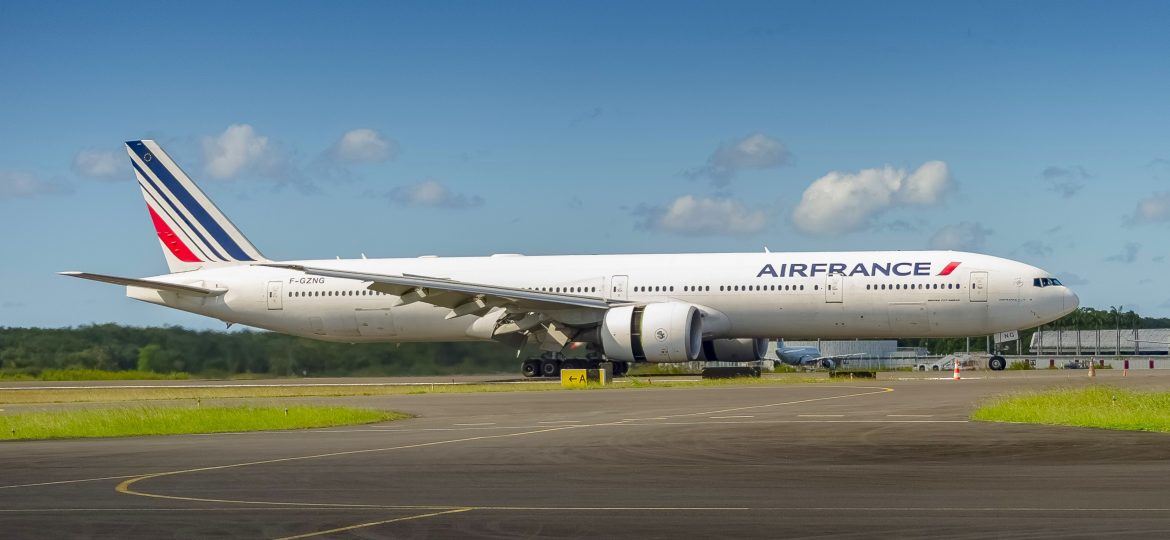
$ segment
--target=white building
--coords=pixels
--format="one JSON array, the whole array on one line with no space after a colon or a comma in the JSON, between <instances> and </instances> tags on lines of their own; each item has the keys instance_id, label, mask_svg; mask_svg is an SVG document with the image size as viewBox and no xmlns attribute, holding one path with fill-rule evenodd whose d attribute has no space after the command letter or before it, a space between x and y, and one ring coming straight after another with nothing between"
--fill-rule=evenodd
<instances>
[{"instance_id":1,"label":"white building","mask_svg":"<svg viewBox=\"0 0 1170 540\"><path fill-rule=\"evenodd\" d=\"M898 349L897 340L824 340L818 341L814 340L808 341L783 340L781 347L805 347L818 348L822 356L840 356L853 355L874 358L888 358L894 356Z\"/></svg>"},{"instance_id":2,"label":"white building","mask_svg":"<svg viewBox=\"0 0 1170 540\"><path fill-rule=\"evenodd\" d=\"M1032 354L1047 355L1060 354L1073 355L1077 354L1088 355L1167 355L1170 350L1170 329L1138 329L1136 335L1133 329L1107 329L1103 328L1099 330L1050 330L1038 331L1031 336L1030 349Z\"/></svg>"}]
</instances>

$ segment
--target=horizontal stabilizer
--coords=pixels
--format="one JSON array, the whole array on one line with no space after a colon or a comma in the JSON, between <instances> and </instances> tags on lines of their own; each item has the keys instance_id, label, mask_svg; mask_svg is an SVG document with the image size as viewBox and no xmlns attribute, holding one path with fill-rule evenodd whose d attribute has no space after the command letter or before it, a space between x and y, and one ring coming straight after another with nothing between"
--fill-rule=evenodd
<instances>
[{"instance_id":1,"label":"horizontal stabilizer","mask_svg":"<svg viewBox=\"0 0 1170 540\"><path fill-rule=\"evenodd\" d=\"M72 271L59 273L63 275L107 283L152 289L190 296L211 297L225 294L228 289L212 289L196 286L178 284L142 279L129 278L81 272Z\"/></svg>"}]
</instances>

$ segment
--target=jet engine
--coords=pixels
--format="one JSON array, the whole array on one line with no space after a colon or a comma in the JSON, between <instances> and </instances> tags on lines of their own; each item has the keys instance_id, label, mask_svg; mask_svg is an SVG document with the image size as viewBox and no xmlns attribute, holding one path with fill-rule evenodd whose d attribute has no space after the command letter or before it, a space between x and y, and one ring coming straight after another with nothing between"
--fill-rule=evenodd
<instances>
[{"instance_id":1,"label":"jet engine","mask_svg":"<svg viewBox=\"0 0 1170 540\"><path fill-rule=\"evenodd\" d=\"M710 362L718 361L723 362L747 362L761 360L765 358L768 346L768 339L762 338L745 338L743 339L724 339L706 340L702 342L702 350L699 359Z\"/></svg>"},{"instance_id":2,"label":"jet engine","mask_svg":"<svg viewBox=\"0 0 1170 540\"><path fill-rule=\"evenodd\" d=\"M627 306L612 308L606 312L600 331L601 342L604 353L612 361L637 361L670 363L685 362L697 359L701 351L702 339L702 315L698 308L691 304L679 302L664 302L638 306Z\"/></svg>"}]
</instances>

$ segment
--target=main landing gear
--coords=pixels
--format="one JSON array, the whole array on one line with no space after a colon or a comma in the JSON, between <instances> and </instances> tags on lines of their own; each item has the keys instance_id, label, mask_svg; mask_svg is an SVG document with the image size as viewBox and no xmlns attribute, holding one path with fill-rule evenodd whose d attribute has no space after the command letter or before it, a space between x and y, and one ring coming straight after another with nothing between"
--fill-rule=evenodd
<instances>
[{"instance_id":1,"label":"main landing gear","mask_svg":"<svg viewBox=\"0 0 1170 540\"><path fill-rule=\"evenodd\" d=\"M561 369L600 369L603 360L599 358L567 358L559 353L555 354L545 354L540 357L526 359L522 365L522 374L527 378L540 377L559 377ZM614 377L625 375L629 369L629 362L612 362L612 373Z\"/></svg>"}]
</instances>

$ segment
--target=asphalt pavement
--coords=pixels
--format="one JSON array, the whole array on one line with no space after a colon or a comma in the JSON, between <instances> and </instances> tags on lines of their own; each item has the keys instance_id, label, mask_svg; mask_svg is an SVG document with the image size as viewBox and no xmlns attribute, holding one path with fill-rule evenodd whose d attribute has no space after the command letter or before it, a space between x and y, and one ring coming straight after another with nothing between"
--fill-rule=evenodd
<instances>
[{"instance_id":1,"label":"asphalt pavement","mask_svg":"<svg viewBox=\"0 0 1170 540\"><path fill-rule=\"evenodd\" d=\"M1170 389L1170 374L1151 372L1086 378L1083 372L982 373L957 381L921 374L903 378L889 373L875 381L797 385L553 392L439 394L338 398L338 402L414 413L416 419L376 425L286 432L0 443L0 534L7 538L170 538L223 537L402 538L455 537L466 538L897 537L1030 538L1119 536L1165 538L1170 530L1170 435L1058 427L968 422L968 413L981 402L1001 393L1057 386L1095 384Z\"/></svg>"}]
</instances>

